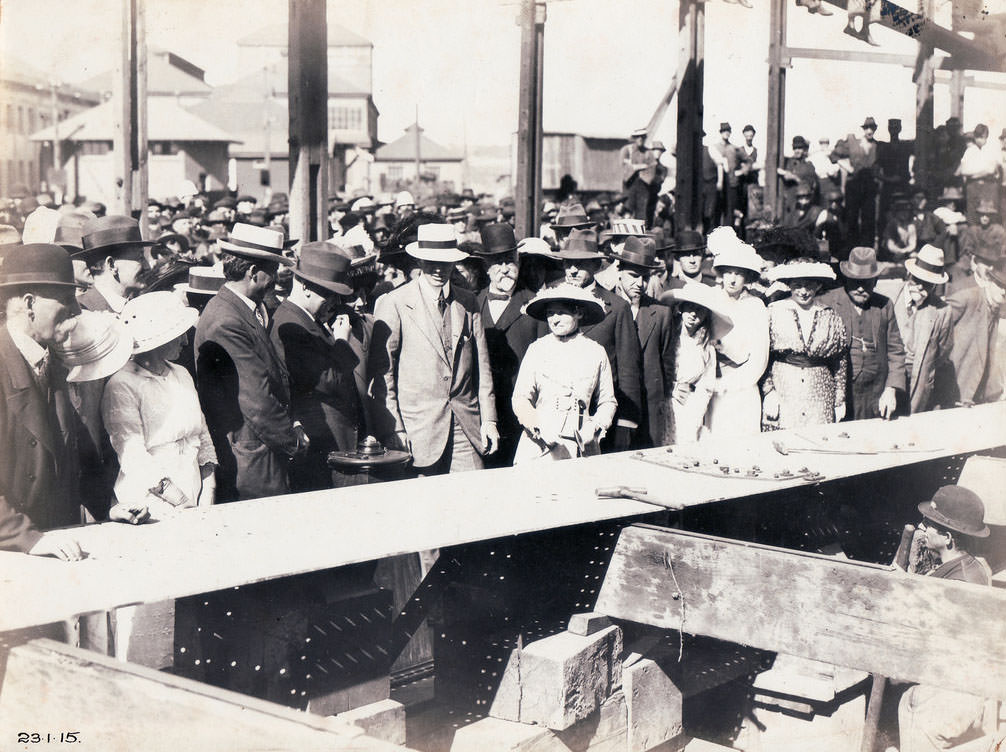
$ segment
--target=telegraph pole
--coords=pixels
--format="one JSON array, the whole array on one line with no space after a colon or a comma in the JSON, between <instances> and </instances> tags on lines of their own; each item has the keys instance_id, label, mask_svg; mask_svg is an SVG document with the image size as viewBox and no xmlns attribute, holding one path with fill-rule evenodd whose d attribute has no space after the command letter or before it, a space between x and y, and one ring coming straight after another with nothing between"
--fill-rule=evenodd
<instances>
[{"instance_id":1,"label":"telegraph pole","mask_svg":"<svg viewBox=\"0 0 1006 752\"><path fill-rule=\"evenodd\" d=\"M521 10L517 21L521 28L519 110L517 141L516 210L517 232L520 237L534 236L536 215L540 205L541 185L542 97L542 70L544 25L546 17L546 5L532 0L521 0Z\"/></svg>"},{"instance_id":2,"label":"telegraph pole","mask_svg":"<svg viewBox=\"0 0 1006 752\"><path fill-rule=\"evenodd\" d=\"M113 97L118 113L113 148L118 190L113 201L112 212L134 217L139 220L142 231L146 231L146 206L148 191L147 96L147 61L145 35L145 0L122 0L121 51L113 84Z\"/></svg>"}]
</instances>

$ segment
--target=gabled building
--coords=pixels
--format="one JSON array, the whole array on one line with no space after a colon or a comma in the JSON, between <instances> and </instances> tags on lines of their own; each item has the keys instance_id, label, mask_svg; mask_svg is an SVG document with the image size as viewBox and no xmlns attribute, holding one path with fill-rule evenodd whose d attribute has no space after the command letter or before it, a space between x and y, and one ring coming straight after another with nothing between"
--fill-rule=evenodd
<instances>
[{"instance_id":1,"label":"gabled building","mask_svg":"<svg viewBox=\"0 0 1006 752\"><path fill-rule=\"evenodd\" d=\"M406 129L404 135L398 139L381 146L376 150L373 168L375 189L384 192L392 192L408 186L416 186L417 150L420 167L418 178L420 182L432 182L440 184L445 190L460 190L464 181L464 155L461 151L442 146L423 135L423 129L415 122Z\"/></svg>"}]
</instances>

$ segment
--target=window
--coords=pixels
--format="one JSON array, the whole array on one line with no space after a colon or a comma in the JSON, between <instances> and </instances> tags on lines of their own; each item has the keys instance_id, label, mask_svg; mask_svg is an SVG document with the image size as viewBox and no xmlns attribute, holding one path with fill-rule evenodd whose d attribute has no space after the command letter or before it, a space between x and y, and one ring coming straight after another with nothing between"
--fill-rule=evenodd
<instances>
[{"instance_id":1,"label":"window","mask_svg":"<svg viewBox=\"0 0 1006 752\"><path fill-rule=\"evenodd\" d=\"M101 155L109 153L112 148L112 142L108 141L86 141L80 143L78 147L79 153L83 155Z\"/></svg>"},{"instance_id":2,"label":"window","mask_svg":"<svg viewBox=\"0 0 1006 752\"><path fill-rule=\"evenodd\" d=\"M387 177L389 181L400 181L403 177L403 166L400 164L390 164L387 169Z\"/></svg>"},{"instance_id":3,"label":"window","mask_svg":"<svg viewBox=\"0 0 1006 752\"><path fill-rule=\"evenodd\" d=\"M329 105L329 128L337 130L358 130L362 128L362 110L357 106Z\"/></svg>"},{"instance_id":4,"label":"window","mask_svg":"<svg viewBox=\"0 0 1006 752\"><path fill-rule=\"evenodd\" d=\"M175 142L167 141L154 141L149 143L149 147L152 154L157 155L172 155L177 154L179 150L177 145Z\"/></svg>"}]
</instances>

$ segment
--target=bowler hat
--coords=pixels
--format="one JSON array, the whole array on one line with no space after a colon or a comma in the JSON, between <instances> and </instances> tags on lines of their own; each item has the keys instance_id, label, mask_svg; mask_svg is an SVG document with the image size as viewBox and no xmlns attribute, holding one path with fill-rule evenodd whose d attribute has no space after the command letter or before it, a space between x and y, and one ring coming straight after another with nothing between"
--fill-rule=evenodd
<instances>
[{"instance_id":1,"label":"bowler hat","mask_svg":"<svg viewBox=\"0 0 1006 752\"><path fill-rule=\"evenodd\" d=\"M970 536L983 538L990 534L990 529L984 522L985 507L979 496L969 489L954 484L938 488L931 500L918 504L918 510L923 516L941 526Z\"/></svg>"},{"instance_id":2,"label":"bowler hat","mask_svg":"<svg viewBox=\"0 0 1006 752\"><path fill-rule=\"evenodd\" d=\"M57 245L39 243L24 245L14 245L6 254L0 267L0 287L7 287L17 285L56 285L76 287L80 286L75 282L71 258L64 249Z\"/></svg>"},{"instance_id":3,"label":"bowler hat","mask_svg":"<svg viewBox=\"0 0 1006 752\"><path fill-rule=\"evenodd\" d=\"M906 260L905 267L909 274L921 280L935 284L946 284L949 280L949 276L945 270L945 259L943 249L930 244L925 244L918 252L917 257Z\"/></svg>"},{"instance_id":4,"label":"bowler hat","mask_svg":"<svg viewBox=\"0 0 1006 752\"><path fill-rule=\"evenodd\" d=\"M877 129L877 123L872 116L865 117L865 119L861 127L864 129L869 128Z\"/></svg>"},{"instance_id":5,"label":"bowler hat","mask_svg":"<svg viewBox=\"0 0 1006 752\"><path fill-rule=\"evenodd\" d=\"M527 315L540 320L545 320L547 305L552 302L562 302L578 307L583 314L581 325L593 325L601 322L605 316L604 306L600 300L588 291L567 283L562 283L553 287L546 287L541 289L532 300L525 304L523 312Z\"/></svg>"},{"instance_id":6,"label":"bowler hat","mask_svg":"<svg viewBox=\"0 0 1006 752\"><path fill-rule=\"evenodd\" d=\"M592 227L595 223L589 219L581 203L574 203L572 204L564 204L560 207L554 223L550 224L551 229L556 230L563 230Z\"/></svg>"},{"instance_id":7,"label":"bowler hat","mask_svg":"<svg viewBox=\"0 0 1006 752\"><path fill-rule=\"evenodd\" d=\"M240 222L235 224L227 240L219 240L220 248L227 253L237 256L255 260L265 260L286 265L292 265L293 261L281 255L285 247L284 240L284 234L281 228L262 227Z\"/></svg>"},{"instance_id":8,"label":"bowler hat","mask_svg":"<svg viewBox=\"0 0 1006 752\"><path fill-rule=\"evenodd\" d=\"M620 248L612 252L611 257L618 261L620 267L628 266L650 271L664 267L663 263L656 258L656 245L652 238L644 237L630 236Z\"/></svg>"},{"instance_id":9,"label":"bowler hat","mask_svg":"<svg viewBox=\"0 0 1006 752\"><path fill-rule=\"evenodd\" d=\"M301 247L297 262L293 269L294 276L302 280L340 295L350 295L354 290L347 282L351 261L332 244L326 241L307 242Z\"/></svg>"},{"instance_id":10,"label":"bowler hat","mask_svg":"<svg viewBox=\"0 0 1006 752\"><path fill-rule=\"evenodd\" d=\"M594 230L580 229L572 229L572 231L557 255L561 260L579 260L604 259L604 254L599 252L597 235Z\"/></svg>"},{"instance_id":11,"label":"bowler hat","mask_svg":"<svg viewBox=\"0 0 1006 752\"><path fill-rule=\"evenodd\" d=\"M673 247L669 249L672 253L679 254L687 254L703 253L706 249L706 242L701 232L690 230L681 230L675 236Z\"/></svg>"},{"instance_id":12,"label":"bowler hat","mask_svg":"<svg viewBox=\"0 0 1006 752\"><path fill-rule=\"evenodd\" d=\"M518 248L512 225L508 223L495 222L481 226L480 231L482 243L482 249L477 251L476 255L486 257L505 254L514 254Z\"/></svg>"},{"instance_id":13,"label":"bowler hat","mask_svg":"<svg viewBox=\"0 0 1006 752\"><path fill-rule=\"evenodd\" d=\"M114 255L118 252L133 251L155 245L154 241L143 240L138 222L130 217L117 215L110 215L89 220L81 229L82 250L74 254L74 258L92 258L98 255Z\"/></svg>"},{"instance_id":14,"label":"bowler hat","mask_svg":"<svg viewBox=\"0 0 1006 752\"><path fill-rule=\"evenodd\" d=\"M880 272L875 249L868 247L854 247L850 252L848 260L839 262L839 267L844 277L848 279L873 279L879 276Z\"/></svg>"}]
</instances>

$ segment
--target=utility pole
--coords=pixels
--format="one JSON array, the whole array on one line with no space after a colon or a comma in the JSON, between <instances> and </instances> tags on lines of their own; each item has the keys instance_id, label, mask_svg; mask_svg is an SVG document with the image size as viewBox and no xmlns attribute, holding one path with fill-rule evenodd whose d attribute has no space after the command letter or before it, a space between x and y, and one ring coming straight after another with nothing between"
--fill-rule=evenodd
<instances>
[{"instance_id":1,"label":"utility pole","mask_svg":"<svg viewBox=\"0 0 1006 752\"><path fill-rule=\"evenodd\" d=\"M934 48L930 42L920 39L913 79L916 85L915 129L916 127L914 171L916 182L926 188L931 187L936 157L934 153L934 85L935 81ZM928 21L932 20L934 8L933 0L922 0L920 10ZM953 108L953 87L951 85L951 103Z\"/></svg>"},{"instance_id":2,"label":"utility pole","mask_svg":"<svg viewBox=\"0 0 1006 752\"><path fill-rule=\"evenodd\" d=\"M145 0L122 0L121 51L113 84L113 95L118 115L113 146L118 190L111 211L139 219L141 231L146 232L146 206L148 191L147 96L147 61L145 35Z\"/></svg>"},{"instance_id":3,"label":"utility pole","mask_svg":"<svg viewBox=\"0 0 1006 752\"><path fill-rule=\"evenodd\" d=\"M264 202L268 203L272 198L271 149L271 135L272 117L271 108L273 92L269 74L269 66L265 65L263 69L265 87L264 92L264 124L263 160L264 168L263 174L267 183L264 187Z\"/></svg>"},{"instance_id":4,"label":"utility pole","mask_svg":"<svg viewBox=\"0 0 1006 752\"><path fill-rule=\"evenodd\" d=\"M326 0L289 0L289 66L288 70L290 189L290 236L307 241L327 239L328 146L327 17Z\"/></svg>"},{"instance_id":5,"label":"utility pole","mask_svg":"<svg viewBox=\"0 0 1006 752\"><path fill-rule=\"evenodd\" d=\"M770 16L769 64L768 100L766 138L767 142L765 166L764 170L765 186L764 206L770 209L774 217L780 217L780 200L778 168L782 164L784 131L786 72L789 63L783 61L783 52L786 46L786 0L771 0Z\"/></svg>"},{"instance_id":6,"label":"utility pole","mask_svg":"<svg viewBox=\"0 0 1006 752\"><path fill-rule=\"evenodd\" d=\"M677 226L682 229L699 229L702 224L702 201L701 178L703 138L704 22L704 0L680 0L678 38L680 43L679 64L680 83L677 96L676 189L675 213Z\"/></svg>"},{"instance_id":7,"label":"utility pole","mask_svg":"<svg viewBox=\"0 0 1006 752\"><path fill-rule=\"evenodd\" d=\"M521 0L521 10L517 21L521 29L519 106L517 144L516 229L520 238L535 234L535 220L541 197L542 83L543 36L546 8L544 3L537 3L533 0Z\"/></svg>"},{"instance_id":8,"label":"utility pole","mask_svg":"<svg viewBox=\"0 0 1006 752\"><path fill-rule=\"evenodd\" d=\"M415 163L416 179L415 190L418 193L421 182L421 129L419 123L419 119L418 102L415 106Z\"/></svg>"}]
</instances>

